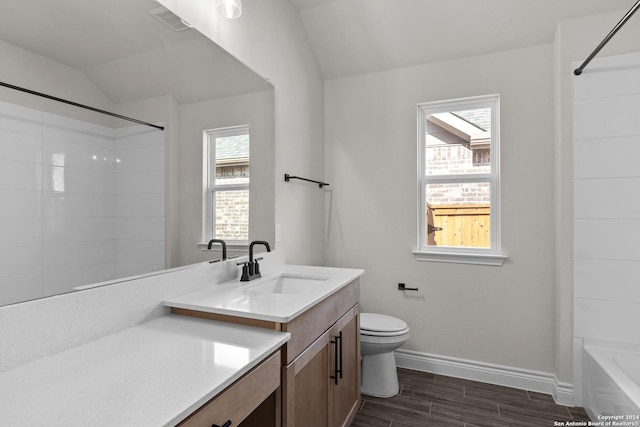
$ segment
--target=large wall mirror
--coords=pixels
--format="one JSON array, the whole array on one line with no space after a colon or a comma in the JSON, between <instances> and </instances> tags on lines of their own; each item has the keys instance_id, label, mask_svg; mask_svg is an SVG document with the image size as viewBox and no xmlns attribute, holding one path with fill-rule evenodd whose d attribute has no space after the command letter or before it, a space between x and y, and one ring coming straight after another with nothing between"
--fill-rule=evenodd
<instances>
[{"instance_id":1,"label":"large wall mirror","mask_svg":"<svg viewBox=\"0 0 640 427\"><path fill-rule=\"evenodd\" d=\"M163 126L163 131L1 86L0 91L0 282L0 306L121 281L142 274L161 274L165 269L189 265L217 257L202 248L207 239L204 178L206 165L206 131L242 126L250 132L250 164L241 171L250 170L249 239L272 240L274 231L274 96L271 84L153 0L9 0L0 16L0 81L5 83Z\"/></svg>"}]
</instances>

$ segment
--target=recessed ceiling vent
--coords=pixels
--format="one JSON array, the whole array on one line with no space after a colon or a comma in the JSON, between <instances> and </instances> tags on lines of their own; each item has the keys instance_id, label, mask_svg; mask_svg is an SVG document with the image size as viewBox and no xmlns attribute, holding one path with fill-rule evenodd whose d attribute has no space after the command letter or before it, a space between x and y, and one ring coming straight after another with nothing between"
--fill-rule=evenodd
<instances>
[{"instance_id":1,"label":"recessed ceiling vent","mask_svg":"<svg viewBox=\"0 0 640 427\"><path fill-rule=\"evenodd\" d=\"M192 26L175 14L164 7L161 6L149 11L150 14L155 18L174 31L178 32L186 30L192 28Z\"/></svg>"}]
</instances>

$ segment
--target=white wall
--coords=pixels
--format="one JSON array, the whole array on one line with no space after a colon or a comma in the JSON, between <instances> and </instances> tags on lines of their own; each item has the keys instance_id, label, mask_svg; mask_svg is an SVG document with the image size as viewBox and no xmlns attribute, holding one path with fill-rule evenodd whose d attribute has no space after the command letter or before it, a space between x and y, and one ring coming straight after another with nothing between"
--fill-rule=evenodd
<instances>
[{"instance_id":1,"label":"white wall","mask_svg":"<svg viewBox=\"0 0 640 427\"><path fill-rule=\"evenodd\" d=\"M0 40L0 55L2 62L0 69L0 81L21 87L81 103L109 111L113 111L113 103L88 80L84 74L77 70L47 58L30 52ZM113 118L28 94L0 86L0 100L29 107L59 115L108 126L113 126L114 122Z\"/></svg>"},{"instance_id":2,"label":"white wall","mask_svg":"<svg viewBox=\"0 0 640 427\"><path fill-rule=\"evenodd\" d=\"M289 0L245 0L242 17L237 20L228 20L219 16L215 9L217 4L208 0L195 0L187 2L179 0L160 0L162 4L192 24L201 32L260 75L269 80L275 86L275 175L275 222L281 224L282 240L274 245L287 251L289 263L322 265L324 261L323 240L324 194L314 185L297 182L285 183L283 179L285 173L322 180L324 175L323 136L323 82L297 10Z\"/></svg>"},{"instance_id":3,"label":"white wall","mask_svg":"<svg viewBox=\"0 0 640 427\"><path fill-rule=\"evenodd\" d=\"M640 171L638 164L640 151L640 53L603 58L594 61L588 71L574 81L574 294L575 338L586 338L623 343L640 344L640 333L637 316L640 311L640 287L637 279L640 275L640 249L637 243L640 238Z\"/></svg>"},{"instance_id":4,"label":"white wall","mask_svg":"<svg viewBox=\"0 0 640 427\"><path fill-rule=\"evenodd\" d=\"M554 372L553 192L553 52L551 44L495 54L327 81L325 87L326 178L332 185L328 204L327 265L365 268L366 273L361 280L362 310L391 314L405 319L413 330L405 349L546 372ZM509 258L502 267L420 262L415 260L412 253L417 241L416 122L417 103L496 93L501 95L502 248ZM398 281L421 288L419 293L404 293L397 290Z\"/></svg>"}]
</instances>

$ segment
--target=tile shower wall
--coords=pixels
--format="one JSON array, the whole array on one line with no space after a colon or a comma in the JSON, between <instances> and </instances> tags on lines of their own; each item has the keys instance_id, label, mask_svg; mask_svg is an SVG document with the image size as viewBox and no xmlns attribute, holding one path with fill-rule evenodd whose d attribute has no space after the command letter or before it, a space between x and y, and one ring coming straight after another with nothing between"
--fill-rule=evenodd
<instances>
[{"instance_id":1,"label":"tile shower wall","mask_svg":"<svg viewBox=\"0 0 640 427\"><path fill-rule=\"evenodd\" d=\"M115 273L118 278L165 269L165 248L164 145L162 132L137 127L123 128L117 131L115 159L115 242L116 246Z\"/></svg>"},{"instance_id":2,"label":"tile shower wall","mask_svg":"<svg viewBox=\"0 0 640 427\"><path fill-rule=\"evenodd\" d=\"M118 130L70 119L7 103L0 102L0 238L0 305L67 292L78 286L117 278L125 275L164 268L164 148L162 132L145 130L138 127Z\"/></svg>"},{"instance_id":3,"label":"tile shower wall","mask_svg":"<svg viewBox=\"0 0 640 427\"><path fill-rule=\"evenodd\" d=\"M640 329L637 324L640 311L640 229L640 153L640 53L599 59L590 66L590 71L574 79L574 337L640 344Z\"/></svg>"}]
</instances>

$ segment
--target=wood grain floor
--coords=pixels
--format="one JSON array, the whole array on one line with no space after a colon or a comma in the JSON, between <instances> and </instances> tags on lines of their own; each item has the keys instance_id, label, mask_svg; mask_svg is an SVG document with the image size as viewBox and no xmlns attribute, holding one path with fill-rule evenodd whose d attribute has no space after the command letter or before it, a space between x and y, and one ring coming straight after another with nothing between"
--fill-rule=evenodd
<instances>
[{"instance_id":1,"label":"wood grain floor","mask_svg":"<svg viewBox=\"0 0 640 427\"><path fill-rule=\"evenodd\" d=\"M423 426L464 427L552 427L555 421L589 421L588 416L582 408L571 408L555 404L553 398L549 395L450 377L402 369L398 369L400 394L392 398L382 399L363 395L361 408L351 425L353 427L400 427Z\"/></svg>"}]
</instances>

